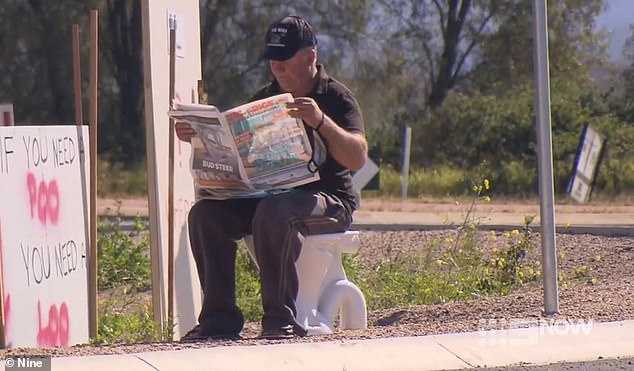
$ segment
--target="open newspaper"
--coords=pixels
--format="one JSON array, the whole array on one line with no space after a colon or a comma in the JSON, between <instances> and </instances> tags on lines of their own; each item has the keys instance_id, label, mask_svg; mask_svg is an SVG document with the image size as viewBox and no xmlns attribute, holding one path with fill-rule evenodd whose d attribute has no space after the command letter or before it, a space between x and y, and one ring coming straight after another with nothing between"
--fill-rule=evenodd
<instances>
[{"instance_id":1,"label":"open newspaper","mask_svg":"<svg viewBox=\"0 0 634 371\"><path fill-rule=\"evenodd\" d=\"M223 199L241 197L262 197L274 193L282 192L304 184L319 180L319 174L309 168L312 156L311 146L302 121L288 115L285 104L293 100L291 94L281 94L239 106L221 113L215 106L207 105L174 103L173 108L168 114L177 121L186 122L197 132L191 140L192 147L191 170L199 198Z\"/></svg>"}]
</instances>

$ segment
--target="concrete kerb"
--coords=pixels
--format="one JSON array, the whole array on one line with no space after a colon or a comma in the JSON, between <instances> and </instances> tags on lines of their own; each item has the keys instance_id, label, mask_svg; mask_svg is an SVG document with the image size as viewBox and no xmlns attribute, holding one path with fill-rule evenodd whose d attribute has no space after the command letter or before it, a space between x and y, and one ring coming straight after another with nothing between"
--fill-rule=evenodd
<instances>
[{"instance_id":1,"label":"concrete kerb","mask_svg":"<svg viewBox=\"0 0 634 371\"><path fill-rule=\"evenodd\" d=\"M629 237L634 236L634 226L624 225L581 225L569 226L561 225L556 227L556 233L567 234L590 234L599 236L614 237ZM352 229L357 230L380 231L408 230L427 231L437 231L457 228L456 225L438 224L375 224L353 223ZM510 231L516 229L520 229L524 226L517 224L481 224L478 229L485 231ZM541 226L537 225L532 227L533 232L541 232Z\"/></svg>"},{"instance_id":2,"label":"concrete kerb","mask_svg":"<svg viewBox=\"0 0 634 371\"><path fill-rule=\"evenodd\" d=\"M213 370L217 371L234 370L256 370L261 371L276 370L316 371L433 370L464 369L482 367L503 367L515 365L536 365L560 362L573 362L634 356L634 321L574 324L558 323L546 326L438 335L357 340L261 345L238 345L114 355L56 358L52 362L52 370L72 371L89 369L93 371L118 369L125 370Z\"/></svg>"},{"instance_id":3,"label":"concrete kerb","mask_svg":"<svg viewBox=\"0 0 634 371\"><path fill-rule=\"evenodd\" d=\"M361 209L354 214L353 229L382 231L389 230L444 230L453 228L464 223L466 216L464 212L448 209L447 211L369 211ZM612 212L594 210L579 212L573 212L565 208L555 213L556 233L589 234L608 236L634 236L634 212L628 209ZM535 231L541 230L540 223L539 208L536 206L531 209L524 207L514 211L479 211L470 217L472 221L477 222L481 230L491 230L506 231L523 227L524 218L528 216L535 217L532 226ZM147 221L148 208L146 204L138 200L127 200L119 204L109 200L103 200L99 212L101 216L121 214L121 229L130 230L134 227L135 216Z\"/></svg>"}]
</instances>

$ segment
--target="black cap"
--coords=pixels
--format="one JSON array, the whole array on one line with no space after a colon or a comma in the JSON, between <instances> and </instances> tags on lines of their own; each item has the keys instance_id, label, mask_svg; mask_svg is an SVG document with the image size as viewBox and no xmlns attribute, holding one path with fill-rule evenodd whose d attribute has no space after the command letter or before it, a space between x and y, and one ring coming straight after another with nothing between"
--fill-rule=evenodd
<instances>
[{"instance_id":1,"label":"black cap","mask_svg":"<svg viewBox=\"0 0 634 371\"><path fill-rule=\"evenodd\" d=\"M317 40L310 24L303 18L289 15L271 24L268 29L265 39L265 50L263 56L265 58L280 61L286 60L292 57L301 49L317 45Z\"/></svg>"}]
</instances>

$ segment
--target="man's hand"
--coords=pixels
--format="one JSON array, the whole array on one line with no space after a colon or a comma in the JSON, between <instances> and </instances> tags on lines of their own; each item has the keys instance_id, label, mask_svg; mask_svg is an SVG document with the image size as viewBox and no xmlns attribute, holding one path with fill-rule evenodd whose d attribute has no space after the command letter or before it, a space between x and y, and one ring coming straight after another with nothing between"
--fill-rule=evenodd
<instances>
[{"instance_id":1,"label":"man's hand","mask_svg":"<svg viewBox=\"0 0 634 371\"><path fill-rule=\"evenodd\" d=\"M196 135L196 132L188 123L180 121L182 122L176 122L175 125L175 130L178 138L183 141L188 142L190 142L192 137Z\"/></svg>"},{"instance_id":2,"label":"man's hand","mask_svg":"<svg viewBox=\"0 0 634 371\"><path fill-rule=\"evenodd\" d=\"M317 127L322 119L323 113L317 104L312 98L306 97L296 97L293 102L286 103L287 110L290 116L303 120L305 123L313 128Z\"/></svg>"}]
</instances>

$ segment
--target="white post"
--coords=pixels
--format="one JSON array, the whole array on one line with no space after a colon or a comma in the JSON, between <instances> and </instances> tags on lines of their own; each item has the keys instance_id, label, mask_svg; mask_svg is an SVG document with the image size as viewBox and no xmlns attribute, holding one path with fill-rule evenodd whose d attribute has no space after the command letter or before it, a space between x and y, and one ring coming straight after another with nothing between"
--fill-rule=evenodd
<instances>
[{"instance_id":1,"label":"white post","mask_svg":"<svg viewBox=\"0 0 634 371\"><path fill-rule=\"evenodd\" d=\"M537 134L538 177L539 185L542 250L543 280L544 290L544 314L553 314L558 312L557 260L555 238L554 197L553 174L552 168L553 164L552 153L549 71L548 40L547 9L547 0L533 0L533 29L534 81Z\"/></svg>"},{"instance_id":2,"label":"white post","mask_svg":"<svg viewBox=\"0 0 634 371\"><path fill-rule=\"evenodd\" d=\"M401 199L404 201L407 197L408 178L409 170L410 157L411 139L411 127L407 126L405 131L404 144L403 159L402 172L402 176Z\"/></svg>"}]
</instances>

